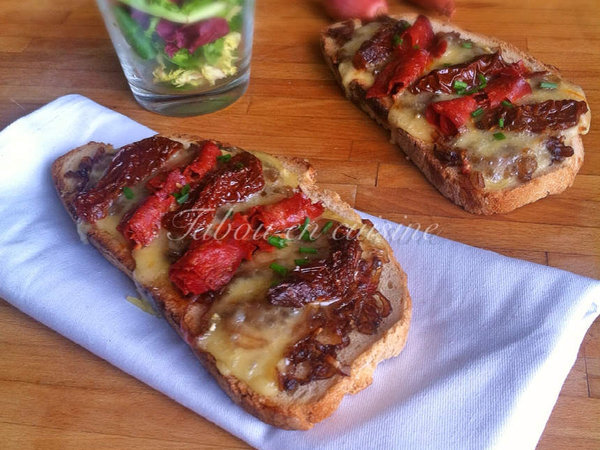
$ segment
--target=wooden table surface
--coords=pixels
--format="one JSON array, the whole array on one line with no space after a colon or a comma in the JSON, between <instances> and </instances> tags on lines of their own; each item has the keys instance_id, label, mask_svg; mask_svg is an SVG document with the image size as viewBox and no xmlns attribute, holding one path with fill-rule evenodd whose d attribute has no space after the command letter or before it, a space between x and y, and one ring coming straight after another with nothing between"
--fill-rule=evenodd
<instances>
[{"instance_id":1,"label":"wooden table surface","mask_svg":"<svg viewBox=\"0 0 600 450\"><path fill-rule=\"evenodd\" d=\"M141 109L134 101L93 0L2 0L0 10L0 128L59 96L77 92L161 132L187 132L223 140L248 148L309 158L318 171L320 183L339 192L345 200L359 209L406 224L438 224L438 234L461 242L600 279L600 130L593 119L591 132L584 139L586 159L573 187L565 192L499 217L475 217L454 206L432 188L398 149L388 143L388 135L345 99L319 55L318 31L328 22L316 1L258 0L251 83L247 94L230 108L210 115L183 119L162 117ZM0 447L7 448L247 448L243 442L30 318L0 299ZM500 0L478 1L459 0L454 22L471 30L492 35L512 43L548 63L560 67L565 76L585 88L592 111L600 111L600 5L599 0ZM600 320L589 330L538 447L542 448L600 448ZM390 0L392 13L416 9L397 1Z\"/></svg>"}]
</instances>

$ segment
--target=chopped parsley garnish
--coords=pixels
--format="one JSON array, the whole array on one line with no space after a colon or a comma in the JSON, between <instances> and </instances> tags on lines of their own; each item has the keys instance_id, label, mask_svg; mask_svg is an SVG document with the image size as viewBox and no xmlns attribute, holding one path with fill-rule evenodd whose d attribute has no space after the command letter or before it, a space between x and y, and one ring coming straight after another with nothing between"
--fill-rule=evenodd
<instances>
[{"instance_id":1,"label":"chopped parsley garnish","mask_svg":"<svg viewBox=\"0 0 600 450\"><path fill-rule=\"evenodd\" d=\"M460 80L456 80L453 84L453 89L458 93L460 93L461 90L463 93L468 86L469 85L465 82Z\"/></svg>"},{"instance_id":2,"label":"chopped parsley garnish","mask_svg":"<svg viewBox=\"0 0 600 450\"><path fill-rule=\"evenodd\" d=\"M545 82L545 81L540 83L539 87L543 89L547 89L552 90L557 88L559 84L551 82Z\"/></svg>"},{"instance_id":3,"label":"chopped parsley garnish","mask_svg":"<svg viewBox=\"0 0 600 450\"><path fill-rule=\"evenodd\" d=\"M317 249L309 247L299 247L299 251L300 253L315 254L317 253Z\"/></svg>"},{"instance_id":4,"label":"chopped parsley garnish","mask_svg":"<svg viewBox=\"0 0 600 450\"><path fill-rule=\"evenodd\" d=\"M301 235L301 239L304 241L311 242L315 240L316 239L312 238L308 230L305 230Z\"/></svg>"},{"instance_id":5,"label":"chopped parsley garnish","mask_svg":"<svg viewBox=\"0 0 600 450\"><path fill-rule=\"evenodd\" d=\"M305 217L304 221L302 225L300 225L299 230L301 235L306 231L310 221L309 216Z\"/></svg>"},{"instance_id":6,"label":"chopped parsley garnish","mask_svg":"<svg viewBox=\"0 0 600 450\"><path fill-rule=\"evenodd\" d=\"M478 72L477 77L479 84L470 89L467 90L468 84L465 82L460 80L456 80L453 85L453 89L455 90L458 95L470 95L479 92L487 86L487 78L482 74Z\"/></svg>"},{"instance_id":7,"label":"chopped parsley garnish","mask_svg":"<svg viewBox=\"0 0 600 450\"><path fill-rule=\"evenodd\" d=\"M300 233L300 238L305 241L313 241L316 240L312 238L308 229L309 223L310 225L310 221L309 217L306 217L303 223L300 227L299 229Z\"/></svg>"},{"instance_id":8,"label":"chopped parsley garnish","mask_svg":"<svg viewBox=\"0 0 600 450\"><path fill-rule=\"evenodd\" d=\"M495 140L502 140L506 139L506 136L501 132L496 132L498 133L494 133L493 136Z\"/></svg>"},{"instance_id":9,"label":"chopped parsley garnish","mask_svg":"<svg viewBox=\"0 0 600 450\"><path fill-rule=\"evenodd\" d=\"M478 73L477 75L478 81L479 79L479 84L478 88L480 89L484 89L487 85L487 79L482 73Z\"/></svg>"},{"instance_id":10,"label":"chopped parsley garnish","mask_svg":"<svg viewBox=\"0 0 600 450\"><path fill-rule=\"evenodd\" d=\"M185 184L180 191L173 194L178 204L182 204L186 202L189 198L190 184Z\"/></svg>"},{"instance_id":11,"label":"chopped parsley garnish","mask_svg":"<svg viewBox=\"0 0 600 450\"><path fill-rule=\"evenodd\" d=\"M245 167L243 163L241 162L236 162L234 166L234 167L236 170L240 170L244 168Z\"/></svg>"},{"instance_id":12,"label":"chopped parsley garnish","mask_svg":"<svg viewBox=\"0 0 600 450\"><path fill-rule=\"evenodd\" d=\"M271 263L269 267L280 276L286 276L288 272L288 269L281 265L277 263L273 262L274 263Z\"/></svg>"},{"instance_id":13,"label":"chopped parsley garnish","mask_svg":"<svg viewBox=\"0 0 600 450\"><path fill-rule=\"evenodd\" d=\"M133 191L130 187L123 187L123 193L126 198L130 200L134 198L135 195Z\"/></svg>"},{"instance_id":14,"label":"chopped parsley garnish","mask_svg":"<svg viewBox=\"0 0 600 450\"><path fill-rule=\"evenodd\" d=\"M298 266L303 266L309 263L309 260L306 258L302 258L304 259L294 259L294 263Z\"/></svg>"},{"instance_id":15,"label":"chopped parsley garnish","mask_svg":"<svg viewBox=\"0 0 600 450\"><path fill-rule=\"evenodd\" d=\"M273 235L273 236L268 237L267 242L271 245L277 248L281 249L287 247L287 240L278 236Z\"/></svg>"},{"instance_id":16,"label":"chopped parsley garnish","mask_svg":"<svg viewBox=\"0 0 600 450\"><path fill-rule=\"evenodd\" d=\"M499 129L500 128L504 128L504 124L505 120L504 118L500 118L498 122Z\"/></svg>"},{"instance_id":17,"label":"chopped parsley garnish","mask_svg":"<svg viewBox=\"0 0 600 450\"><path fill-rule=\"evenodd\" d=\"M513 106L513 105L510 101L506 100L502 101L502 103L503 107L512 108Z\"/></svg>"},{"instance_id":18,"label":"chopped parsley garnish","mask_svg":"<svg viewBox=\"0 0 600 450\"><path fill-rule=\"evenodd\" d=\"M217 156L216 159L221 162L225 162L229 161L232 157L232 155L230 154L222 154L224 155Z\"/></svg>"},{"instance_id":19,"label":"chopped parsley garnish","mask_svg":"<svg viewBox=\"0 0 600 450\"><path fill-rule=\"evenodd\" d=\"M403 41L404 40L400 37L401 36L397 34L393 36L393 45L396 46L402 45Z\"/></svg>"},{"instance_id":20,"label":"chopped parsley garnish","mask_svg":"<svg viewBox=\"0 0 600 450\"><path fill-rule=\"evenodd\" d=\"M461 43L461 47L469 49L472 48L473 45L472 42L468 41L464 41Z\"/></svg>"},{"instance_id":21,"label":"chopped parsley garnish","mask_svg":"<svg viewBox=\"0 0 600 450\"><path fill-rule=\"evenodd\" d=\"M420 46L418 44L414 44L416 45L413 45L413 49L418 50L420 49Z\"/></svg>"},{"instance_id":22,"label":"chopped parsley garnish","mask_svg":"<svg viewBox=\"0 0 600 450\"><path fill-rule=\"evenodd\" d=\"M333 226L333 222L332 221L329 221L323 226L322 231L323 233L327 233L332 227Z\"/></svg>"},{"instance_id":23,"label":"chopped parsley garnish","mask_svg":"<svg viewBox=\"0 0 600 450\"><path fill-rule=\"evenodd\" d=\"M477 109L471 113L471 116L474 118L481 116L484 112L484 110L483 108L479 108Z\"/></svg>"}]
</instances>

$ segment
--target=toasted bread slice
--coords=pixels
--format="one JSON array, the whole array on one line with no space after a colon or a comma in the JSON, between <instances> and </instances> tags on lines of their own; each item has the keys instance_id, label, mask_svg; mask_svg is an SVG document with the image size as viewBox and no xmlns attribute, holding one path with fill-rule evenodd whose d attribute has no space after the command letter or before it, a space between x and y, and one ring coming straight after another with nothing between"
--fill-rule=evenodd
<instances>
[{"instance_id":1,"label":"toasted bread slice","mask_svg":"<svg viewBox=\"0 0 600 450\"><path fill-rule=\"evenodd\" d=\"M61 200L75 222L81 235L93 245L111 262L133 279L141 295L150 300L193 350L199 359L227 394L247 411L269 424L288 429L308 429L334 412L345 394L361 391L371 383L375 367L380 361L398 354L404 346L411 316L411 301L407 288L407 280L389 245L374 229L361 241L363 246L374 245L386 255L381 269L378 290L391 303L391 313L383 319L373 334L363 334L354 329L348 336L350 344L344 347L337 355L338 362L347 369L345 374L336 374L324 379L316 379L289 391L277 385L276 375L265 375L274 379L252 378L229 360L218 348L236 353L238 359L243 361L246 356L242 347L232 347L231 342L212 341L211 347L206 343L208 338L195 334L194 330L206 323L208 313L204 305L185 296L169 280L166 273L168 269L152 249L154 243L145 248L135 249L116 229L116 223L122 218L100 220L94 223L88 223L82 220L74 204L77 195L93 187L117 152L109 145L93 142L71 151L55 161L52 167L52 176ZM303 194L313 202L321 202L329 216L349 227L358 227L363 223L357 213L335 193L318 187L315 183L315 172L306 161L293 158L280 158L257 152L251 152L262 162L263 170L278 170L280 179L291 180ZM231 292L242 292L234 301L241 302L249 301L255 286L234 277L222 292L231 297ZM190 151L190 144L204 142L200 138L178 135L167 137L183 144L182 152ZM273 332L266 337L278 341L282 329L273 324ZM243 152L243 150L217 143L223 151ZM155 264L154 277L149 277L143 269ZM256 328L252 328L249 339L261 339ZM216 307L223 298L217 297L210 311L223 312ZM272 348L265 344L263 352L270 352ZM274 364L281 361L280 355L275 355ZM295 342L286 336L288 347ZM253 345L249 345L248 355L252 352ZM265 363L259 358L259 365Z\"/></svg>"},{"instance_id":2,"label":"toasted bread slice","mask_svg":"<svg viewBox=\"0 0 600 450\"><path fill-rule=\"evenodd\" d=\"M471 213L486 214L504 213L552 194L560 193L570 186L583 162L584 154L581 136L589 130L590 117L589 108L576 125L566 129L542 133L537 136L553 136L564 141L565 146L572 148L572 156L549 161L544 148L536 148L537 168L534 172L518 178L514 174L505 176L498 172L487 178L485 170L472 171L470 165L447 164L436 155L436 146L439 150L438 131L426 121L424 108L407 109L403 101L403 95L388 96L383 98L368 98L367 92L380 71L359 70L353 66L352 59L362 43L372 37L385 18L375 22L363 22L359 19L333 24L322 31L320 39L323 54L332 72L348 98L362 109L373 119L390 132L392 142L398 145L428 179L444 196ZM449 24L430 19L434 33L446 33L459 42L467 43L463 49L450 48L439 61L446 60L451 62L443 66L434 60L422 76L427 75L431 69L470 62L471 58L485 53L490 54L499 50L506 63L515 63L521 60L530 72L545 73L546 78L557 82L560 88L553 92L535 87L532 95L524 97L518 104L534 103L554 98L568 98L586 102L585 96L580 88L563 80L557 68L544 64L508 43L466 31ZM482 135L478 142L470 142L471 148L467 148L467 161L472 157L492 162L501 160L488 157L490 144L494 139L494 132L508 143L515 137L497 127ZM407 21L410 25L417 19L415 13L392 18ZM435 101L453 98L457 95L437 96ZM535 138L534 133L529 133L525 138ZM516 170L514 164L505 170ZM479 51L468 55L473 48ZM537 147L543 145L538 138ZM456 145L455 150L460 151L460 146ZM465 132L472 132L473 127Z\"/></svg>"}]
</instances>

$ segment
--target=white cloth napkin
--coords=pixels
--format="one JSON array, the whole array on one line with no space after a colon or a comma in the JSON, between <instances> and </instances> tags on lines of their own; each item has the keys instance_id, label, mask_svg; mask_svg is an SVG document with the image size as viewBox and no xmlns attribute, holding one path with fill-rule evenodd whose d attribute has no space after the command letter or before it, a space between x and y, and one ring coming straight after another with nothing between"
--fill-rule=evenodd
<instances>
[{"instance_id":1,"label":"white cloth napkin","mask_svg":"<svg viewBox=\"0 0 600 450\"><path fill-rule=\"evenodd\" d=\"M154 131L76 94L58 99L7 127L0 135L0 295L22 311L256 447L268 449L420 448L535 448L563 383L573 363L585 332L599 313L600 282L555 269L507 257L437 237L397 237L390 242L408 277L413 303L413 320L406 347L399 357L382 363L376 371L373 384L359 394L346 397L337 413L307 432L284 431L262 423L233 404L196 360L189 349L165 321L145 313L125 300L125 295L136 295L134 284L90 246L82 244L51 183L50 164L60 155L93 139L119 146L152 135ZM365 215L386 235L398 225Z\"/></svg>"}]
</instances>

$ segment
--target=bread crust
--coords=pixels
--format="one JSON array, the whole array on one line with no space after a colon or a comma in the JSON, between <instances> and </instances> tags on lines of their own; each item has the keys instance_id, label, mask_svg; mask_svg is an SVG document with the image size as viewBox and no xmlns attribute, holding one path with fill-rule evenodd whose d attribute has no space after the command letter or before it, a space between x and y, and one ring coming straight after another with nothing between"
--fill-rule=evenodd
<instances>
[{"instance_id":1,"label":"bread crust","mask_svg":"<svg viewBox=\"0 0 600 450\"><path fill-rule=\"evenodd\" d=\"M379 288L393 292L387 294L394 306L393 314L384 320L380 333L368 337L373 341L351 362L351 376L337 375L327 380L316 381L300 388L302 392L291 396L281 393L272 398L261 395L254 391L244 382L231 375L223 375L218 369L214 356L198 348L183 331L182 321L187 320L186 309L188 302L170 286L146 285L136 283L141 294L150 299L171 325L192 348L199 360L233 401L266 423L285 429L308 429L334 412L339 405L344 395L356 393L370 385L375 367L383 360L399 354L405 344L411 318L412 306L407 284L407 277L394 257L391 247L386 241L384 245L389 262L384 267ZM285 168L297 174L301 190L314 201L322 201L326 207L350 221L360 222L360 218L350 206L341 200L338 194L318 187L315 183L315 171L306 161L296 158L277 157ZM99 147L107 144L91 143L73 150L55 161L51 170L53 179L61 200L75 222L80 221L71 205L75 193L64 174L75 169L83 158L91 156ZM129 248L124 247L111 236L93 226L87 226L85 232L89 241L113 264L133 279L135 264ZM166 135L165 137L182 142L201 141L202 139L186 135ZM312 395L306 402L307 392ZM357 336L351 335L352 340Z\"/></svg>"},{"instance_id":2,"label":"bread crust","mask_svg":"<svg viewBox=\"0 0 600 450\"><path fill-rule=\"evenodd\" d=\"M323 29L321 33L321 49L326 61L336 80L351 101L357 105L379 124L390 132L390 138L422 172L429 181L446 197L469 212L476 214L489 215L499 213L505 213L550 195L560 193L572 185L584 159L584 153L581 135L574 137L571 145L574 150L574 155L551 167L543 174L516 186L495 191L486 191L473 183L460 172L460 168L443 165L434 154L434 144L426 142L413 136L402 129L392 126L388 121L387 115L389 108L381 99L365 99L367 88L357 82L351 82L355 85L347 92L344 88L338 68L337 55L339 48L334 40L328 36L328 30L341 24L337 23ZM430 18L435 32L458 32L464 37L491 47L499 47L508 61L523 60L537 71L547 71L560 76L558 69L543 63L510 44L496 39L470 32ZM416 13L393 17L411 21L416 20ZM354 26L360 26L361 20L354 20Z\"/></svg>"}]
</instances>

